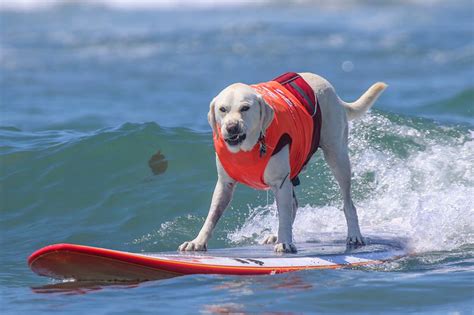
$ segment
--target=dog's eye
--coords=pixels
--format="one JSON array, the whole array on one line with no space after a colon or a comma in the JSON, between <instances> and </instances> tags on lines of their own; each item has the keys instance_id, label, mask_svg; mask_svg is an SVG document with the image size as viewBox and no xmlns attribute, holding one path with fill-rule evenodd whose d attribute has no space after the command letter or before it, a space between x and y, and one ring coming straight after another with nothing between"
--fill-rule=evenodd
<instances>
[{"instance_id":1,"label":"dog's eye","mask_svg":"<svg viewBox=\"0 0 474 315\"><path fill-rule=\"evenodd\" d=\"M224 113L226 112L226 108L224 107L220 107L219 110Z\"/></svg>"},{"instance_id":2,"label":"dog's eye","mask_svg":"<svg viewBox=\"0 0 474 315\"><path fill-rule=\"evenodd\" d=\"M248 106L242 106L240 109L241 112L244 112L249 110L251 108Z\"/></svg>"}]
</instances>

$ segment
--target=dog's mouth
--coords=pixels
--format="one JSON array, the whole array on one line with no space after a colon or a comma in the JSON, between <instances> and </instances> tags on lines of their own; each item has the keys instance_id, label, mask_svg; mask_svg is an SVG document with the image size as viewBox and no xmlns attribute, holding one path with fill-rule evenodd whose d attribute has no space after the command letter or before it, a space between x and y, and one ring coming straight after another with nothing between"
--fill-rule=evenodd
<instances>
[{"instance_id":1,"label":"dog's mouth","mask_svg":"<svg viewBox=\"0 0 474 315\"><path fill-rule=\"evenodd\" d=\"M238 134L226 137L225 140L226 143L233 146L237 145L243 142L246 138L246 134L245 133L243 134Z\"/></svg>"}]
</instances>

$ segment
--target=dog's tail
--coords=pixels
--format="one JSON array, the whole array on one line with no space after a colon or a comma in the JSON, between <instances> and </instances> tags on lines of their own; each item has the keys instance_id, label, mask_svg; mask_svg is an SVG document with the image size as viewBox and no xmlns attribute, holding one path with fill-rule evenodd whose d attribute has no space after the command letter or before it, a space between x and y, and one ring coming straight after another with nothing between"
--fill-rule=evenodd
<instances>
[{"instance_id":1,"label":"dog's tail","mask_svg":"<svg viewBox=\"0 0 474 315\"><path fill-rule=\"evenodd\" d=\"M343 107L345 108L348 120L356 119L364 115L371 107L388 85L382 82L377 82L370 87L359 99L351 103L347 103L341 100L340 101Z\"/></svg>"}]
</instances>

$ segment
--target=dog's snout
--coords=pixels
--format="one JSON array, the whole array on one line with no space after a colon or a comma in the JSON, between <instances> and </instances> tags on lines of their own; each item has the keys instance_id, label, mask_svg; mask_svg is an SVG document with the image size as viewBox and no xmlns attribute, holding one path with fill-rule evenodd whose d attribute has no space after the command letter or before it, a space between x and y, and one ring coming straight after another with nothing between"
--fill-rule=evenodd
<instances>
[{"instance_id":1,"label":"dog's snout","mask_svg":"<svg viewBox=\"0 0 474 315\"><path fill-rule=\"evenodd\" d=\"M238 123L236 122L231 122L233 123L229 123L226 127L227 132L232 135L241 133L240 132L240 128Z\"/></svg>"}]
</instances>

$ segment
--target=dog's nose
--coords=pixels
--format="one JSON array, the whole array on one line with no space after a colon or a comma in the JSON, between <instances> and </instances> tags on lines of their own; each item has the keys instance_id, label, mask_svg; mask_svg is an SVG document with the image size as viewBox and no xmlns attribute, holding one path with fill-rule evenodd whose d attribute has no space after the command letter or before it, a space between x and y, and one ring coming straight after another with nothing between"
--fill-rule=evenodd
<instances>
[{"instance_id":1,"label":"dog's nose","mask_svg":"<svg viewBox=\"0 0 474 315\"><path fill-rule=\"evenodd\" d=\"M239 123L229 123L226 127L227 132L232 135L234 135L240 133Z\"/></svg>"}]
</instances>

